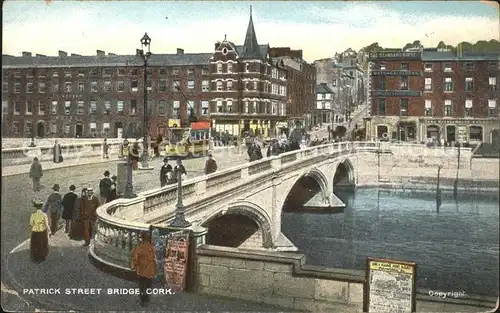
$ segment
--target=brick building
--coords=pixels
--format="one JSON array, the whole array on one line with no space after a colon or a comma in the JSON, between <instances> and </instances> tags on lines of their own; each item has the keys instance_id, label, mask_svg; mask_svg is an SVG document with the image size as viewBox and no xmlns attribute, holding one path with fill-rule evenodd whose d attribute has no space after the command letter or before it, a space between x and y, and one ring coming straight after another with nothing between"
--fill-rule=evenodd
<instances>
[{"instance_id":1,"label":"brick building","mask_svg":"<svg viewBox=\"0 0 500 313\"><path fill-rule=\"evenodd\" d=\"M401 51L370 53L370 79L371 117L367 121L367 139L378 138L387 138L397 140L421 142L431 138L444 142L465 142L473 144L480 141L490 143L499 142L500 122L498 104L500 95L498 86L499 74L498 55L488 54L466 54L456 55L448 51L438 51L434 49L425 49L421 51L405 52Z\"/></svg>"}]
</instances>

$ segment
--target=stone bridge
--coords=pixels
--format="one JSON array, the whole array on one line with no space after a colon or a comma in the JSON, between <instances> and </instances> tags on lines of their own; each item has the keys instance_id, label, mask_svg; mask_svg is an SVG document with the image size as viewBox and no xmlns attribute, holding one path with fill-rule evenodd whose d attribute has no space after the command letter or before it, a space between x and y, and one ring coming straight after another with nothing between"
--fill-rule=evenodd
<instances>
[{"instance_id":1,"label":"stone bridge","mask_svg":"<svg viewBox=\"0 0 500 313\"><path fill-rule=\"evenodd\" d=\"M376 155L384 152L397 153L408 150L408 146L401 146L371 142L342 142L303 149L222 170L212 174L183 181L182 190L186 219L193 224L190 228L195 232L208 229L207 243L211 244L237 247L252 239L261 241L260 249L270 249L276 251L295 251L295 246L281 233L281 217L284 210L299 208L319 193L325 206L339 207L345 205L333 193L336 188L354 187L357 183L359 175L357 165L361 155L366 160L377 159ZM119 199L101 206L98 210L97 232L94 243L91 247L91 254L98 260L112 266L127 269L131 250L137 241L138 235L141 231L147 231L151 225L157 228L169 229L168 224L174 218L177 199L177 185L172 185L144 192L134 199ZM466 167L470 152L463 151L461 165ZM413 151L407 151L412 155L419 155L414 151L432 151L421 146L416 146ZM439 152L435 159L441 160L445 154Z\"/></svg>"}]
</instances>

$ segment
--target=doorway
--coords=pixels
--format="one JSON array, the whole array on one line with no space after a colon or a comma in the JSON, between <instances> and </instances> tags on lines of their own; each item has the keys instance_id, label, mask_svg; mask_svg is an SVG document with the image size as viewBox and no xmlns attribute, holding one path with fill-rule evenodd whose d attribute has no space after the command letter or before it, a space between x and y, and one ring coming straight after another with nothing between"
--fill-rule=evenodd
<instances>
[{"instance_id":1,"label":"doorway","mask_svg":"<svg viewBox=\"0 0 500 313\"><path fill-rule=\"evenodd\" d=\"M79 123L76 123L75 128L75 136L76 138L80 138L83 137L83 124L81 122L77 122Z\"/></svg>"},{"instance_id":2,"label":"doorway","mask_svg":"<svg viewBox=\"0 0 500 313\"><path fill-rule=\"evenodd\" d=\"M37 123L36 132L36 136L40 138L44 138L45 133L45 129L44 122L41 121Z\"/></svg>"},{"instance_id":3,"label":"doorway","mask_svg":"<svg viewBox=\"0 0 500 313\"><path fill-rule=\"evenodd\" d=\"M448 143L455 142L456 140L456 127L453 125L448 125L446 128L446 142Z\"/></svg>"},{"instance_id":4,"label":"doorway","mask_svg":"<svg viewBox=\"0 0 500 313\"><path fill-rule=\"evenodd\" d=\"M113 132L114 138L121 138L123 133L123 123L121 122L115 122L114 125L114 134Z\"/></svg>"},{"instance_id":5,"label":"doorway","mask_svg":"<svg viewBox=\"0 0 500 313\"><path fill-rule=\"evenodd\" d=\"M500 130L496 129L495 129L491 132L491 136L490 141L492 145L498 149L499 147L500 149Z\"/></svg>"}]
</instances>

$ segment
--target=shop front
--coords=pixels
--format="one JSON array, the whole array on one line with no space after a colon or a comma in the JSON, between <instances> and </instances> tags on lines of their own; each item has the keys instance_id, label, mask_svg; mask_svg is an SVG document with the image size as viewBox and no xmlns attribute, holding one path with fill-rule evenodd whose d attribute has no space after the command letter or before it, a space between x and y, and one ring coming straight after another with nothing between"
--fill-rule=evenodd
<instances>
[{"instance_id":1,"label":"shop front","mask_svg":"<svg viewBox=\"0 0 500 313\"><path fill-rule=\"evenodd\" d=\"M409 141L407 142L416 141L417 139L417 126L416 121L410 120L412 121L398 121L396 124L396 134L392 136L393 139L397 139L399 141Z\"/></svg>"},{"instance_id":2,"label":"shop front","mask_svg":"<svg viewBox=\"0 0 500 313\"><path fill-rule=\"evenodd\" d=\"M483 142L489 143L493 142L493 136L491 135L500 121L496 120L488 119L421 119L421 132L426 135L420 139L423 141L433 138L439 141L443 144L460 143L467 143L473 145Z\"/></svg>"}]
</instances>

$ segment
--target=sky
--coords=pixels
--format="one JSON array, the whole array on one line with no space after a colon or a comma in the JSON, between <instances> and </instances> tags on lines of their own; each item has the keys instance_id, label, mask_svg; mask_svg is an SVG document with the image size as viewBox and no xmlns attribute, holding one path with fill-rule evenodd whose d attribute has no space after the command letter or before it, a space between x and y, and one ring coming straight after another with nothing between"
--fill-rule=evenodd
<instances>
[{"instance_id":1,"label":"sky","mask_svg":"<svg viewBox=\"0 0 500 313\"><path fill-rule=\"evenodd\" d=\"M186 53L213 52L215 42L223 40L226 34L228 40L237 44L243 44L248 23L251 4L255 28L259 44L268 44L273 47L289 47L303 50L304 59L311 62L317 59L330 57L349 48L357 50L376 41L383 47L402 48L406 43L420 40L425 47L435 47L441 41L454 45L459 42L498 39L500 30L498 3L479 1L323 1L163 1L92 1L34 0L30 1L6 0L3 4L3 53L18 56L24 51L57 56L58 50L85 55L93 55L99 50L119 54L134 54L136 48L141 48L140 39L146 31L151 38L151 53L175 53L176 48L183 48Z\"/></svg>"}]
</instances>

